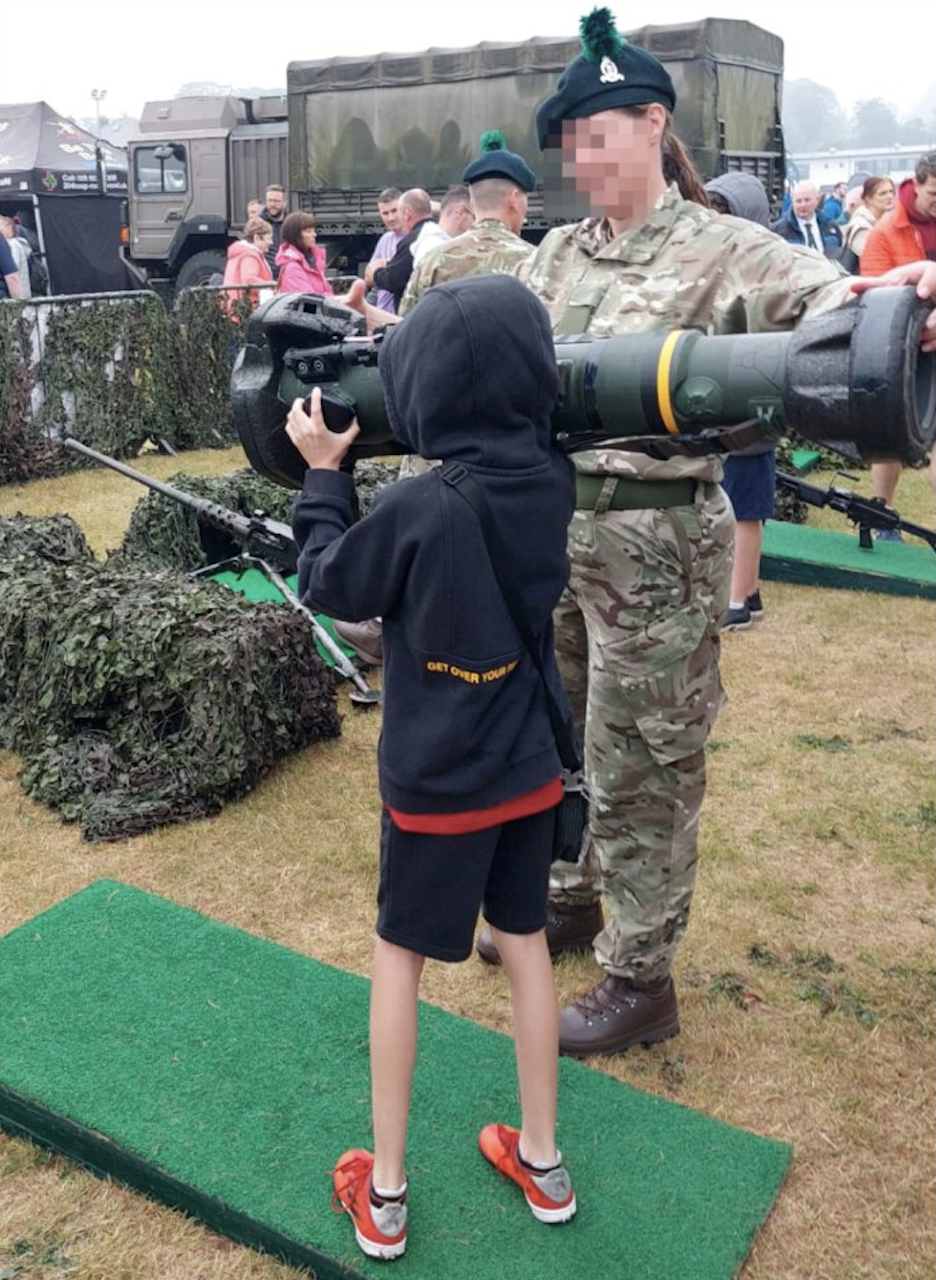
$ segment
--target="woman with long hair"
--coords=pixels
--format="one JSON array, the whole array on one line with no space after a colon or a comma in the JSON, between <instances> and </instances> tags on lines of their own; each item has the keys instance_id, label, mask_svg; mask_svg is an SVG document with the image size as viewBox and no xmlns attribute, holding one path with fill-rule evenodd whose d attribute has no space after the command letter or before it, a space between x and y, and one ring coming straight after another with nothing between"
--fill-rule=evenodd
<instances>
[{"instance_id":1,"label":"woman with long hair","mask_svg":"<svg viewBox=\"0 0 936 1280\"><path fill-rule=\"evenodd\" d=\"M895 192L893 181L888 177L873 176L866 179L863 185L861 202L852 214L844 229L843 264L849 269L858 270L864 245L871 230L880 218L894 206ZM855 260L845 257L849 250Z\"/></svg>"},{"instance_id":2,"label":"woman with long hair","mask_svg":"<svg viewBox=\"0 0 936 1280\"><path fill-rule=\"evenodd\" d=\"M333 290L325 275L325 250L316 244L315 219L305 211L288 214L283 223L280 246L275 261L278 269L277 291L283 293L311 293L323 295L333 294Z\"/></svg>"},{"instance_id":3,"label":"woman with long hair","mask_svg":"<svg viewBox=\"0 0 936 1280\"><path fill-rule=\"evenodd\" d=\"M724 698L719 676L719 628L730 601L733 516L719 481L723 468L717 457L663 457L600 447L576 455L577 509L570 526L571 584L556 614L557 655L583 737L591 803L589 840L578 862L553 864L549 942L552 953L593 948L606 977L560 1013L560 1050L574 1056L612 1053L677 1034L679 1027L671 965L686 926L695 880L698 823L705 785L705 742ZM711 334L791 328L804 313L844 303L850 284L826 258L795 249L763 227L712 213L690 156L671 128L676 93L666 69L647 52L621 40L606 9L583 21L583 50L536 113L541 146L559 151L564 192L572 184L593 210L582 222L552 230L518 272L549 309L555 334L609 335L692 328ZM478 949L487 960L497 959L490 935L481 935Z\"/></svg>"},{"instance_id":4,"label":"woman with long hair","mask_svg":"<svg viewBox=\"0 0 936 1280\"><path fill-rule=\"evenodd\" d=\"M696 873L698 824L705 787L705 742L724 698L718 668L720 625L727 610L751 606L730 596L733 521L718 457L684 455L675 441L659 458L610 446L573 454L577 475L576 508L569 531L570 586L556 613L557 657L582 736L590 798L590 834L578 862L553 863L547 938L552 955L593 948L606 977L560 1013L560 1051L575 1057L614 1053L677 1034L679 1026L671 962L686 928ZM792 329L802 317L843 305L854 293L879 284L915 284L920 297L936 296L936 263L917 262L871 282L843 276L831 260L789 244L764 227L708 210L699 176L671 124L676 92L662 63L620 37L608 9L597 9L582 24L582 55L571 63L536 114L540 146L559 152L563 203L572 184L591 206L591 217L551 231L516 272L545 304L556 335L660 334L661 360L667 348L667 330L690 328L714 335ZM346 299L375 325L395 319L366 305L361 281ZM499 959L491 932L483 929L477 949L491 963ZM640 388L647 404L665 412L655 385ZM936 310L920 346L936 351Z\"/></svg>"}]
</instances>

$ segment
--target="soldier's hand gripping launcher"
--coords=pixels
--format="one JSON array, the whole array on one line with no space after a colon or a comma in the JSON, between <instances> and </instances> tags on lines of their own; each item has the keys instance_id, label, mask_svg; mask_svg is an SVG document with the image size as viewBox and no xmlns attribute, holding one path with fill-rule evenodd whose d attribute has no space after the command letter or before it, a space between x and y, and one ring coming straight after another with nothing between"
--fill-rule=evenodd
<instances>
[{"instance_id":1,"label":"soldier's hand gripping launcher","mask_svg":"<svg viewBox=\"0 0 936 1280\"><path fill-rule=\"evenodd\" d=\"M634 336L555 338L555 353L560 372L560 395L551 421L557 445L569 452L609 446L663 457L726 452L794 430L812 441L854 445L863 458L918 462L936 435L936 356L919 352L920 335L931 306L908 287L868 290L853 303L801 322L793 332L709 337L692 330L669 330ZM349 455L354 458L406 452L390 433L377 364L380 337L366 338L361 316L332 299L305 294L274 297L254 312L232 376L234 422L251 463L258 472L287 487L301 488L306 465L285 433L285 417L292 402L320 386L327 426L341 432L356 414L362 430Z\"/></svg>"}]
</instances>

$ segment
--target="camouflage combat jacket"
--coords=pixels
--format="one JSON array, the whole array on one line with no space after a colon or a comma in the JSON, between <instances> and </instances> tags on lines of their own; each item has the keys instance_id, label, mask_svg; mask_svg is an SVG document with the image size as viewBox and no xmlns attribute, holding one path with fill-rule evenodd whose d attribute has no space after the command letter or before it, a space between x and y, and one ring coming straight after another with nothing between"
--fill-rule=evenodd
<instances>
[{"instance_id":1,"label":"camouflage combat jacket","mask_svg":"<svg viewBox=\"0 0 936 1280\"><path fill-rule=\"evenodd\" d=\"M676 186L669 187L641 226L614 238L606 219L591 219L551 231L516 274L530 286L551 313L554 333L588 333L599 336L639 333L666 328L693 328L711 335L780 331L793 328L801 317L834 308L850 298L849 280L834 263L811 251L789 244L759 225L729 216L721 216L681 197ZM574 454L578 471L658 479L690 477L717 480L722 474L718 457L655 460L641 454L608 449Z\"/></svg>"},{"instance_id":2,"label":"camouflage combat jacket","mask_svg":"<svg viewBox=\"0 0 936 1280\"><path fill-rule=\"evenodd\" d=\"M499 219L488 217L480 220L470 230L431 250L422 259L412 273L398 311L401 316L410 311L429 288L461 278L481 274L512 273L518 265L532 253L534 247L515 234Z\"/></svg>"}]
</instances>

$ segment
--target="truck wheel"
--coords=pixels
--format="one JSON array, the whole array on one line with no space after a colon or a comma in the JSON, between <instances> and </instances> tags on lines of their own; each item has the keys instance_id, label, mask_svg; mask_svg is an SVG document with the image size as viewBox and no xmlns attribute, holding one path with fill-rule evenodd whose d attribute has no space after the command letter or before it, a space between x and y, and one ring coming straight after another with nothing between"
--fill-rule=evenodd
<instances>
[{"instance_id":1,"label":"truck wheel","mask_svg":"<svg viewBox=\"0 0 936 1280\"><path fill-rule=\"evenodd\" d=\"M212 276L222 276L226 266L226 253L219 249L200 251L187 259L181 268L176 279L176 293L186 288L210 284Z\"/></svg>"}]
</instances>

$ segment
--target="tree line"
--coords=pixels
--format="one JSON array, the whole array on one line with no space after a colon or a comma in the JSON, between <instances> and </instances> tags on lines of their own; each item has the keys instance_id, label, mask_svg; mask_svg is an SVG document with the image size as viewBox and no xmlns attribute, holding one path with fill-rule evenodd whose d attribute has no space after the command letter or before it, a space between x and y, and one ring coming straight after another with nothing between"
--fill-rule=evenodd
<instances>
[{"instance_id":1,"label":"tree line","mask_svg":"<svg viewBox=\"0 0 936 1280\"><path fill-rule=\"evenodd\" d=\"M936 137L936 83L922 96L923 114L901 122L893 105L878 96L857 101L851 113L844 110L834 90L809 79L784 80L782 117L786 147L792 152L850 148L885 147L900 144L929 143Z\"/></svg>"}]
</instances>

